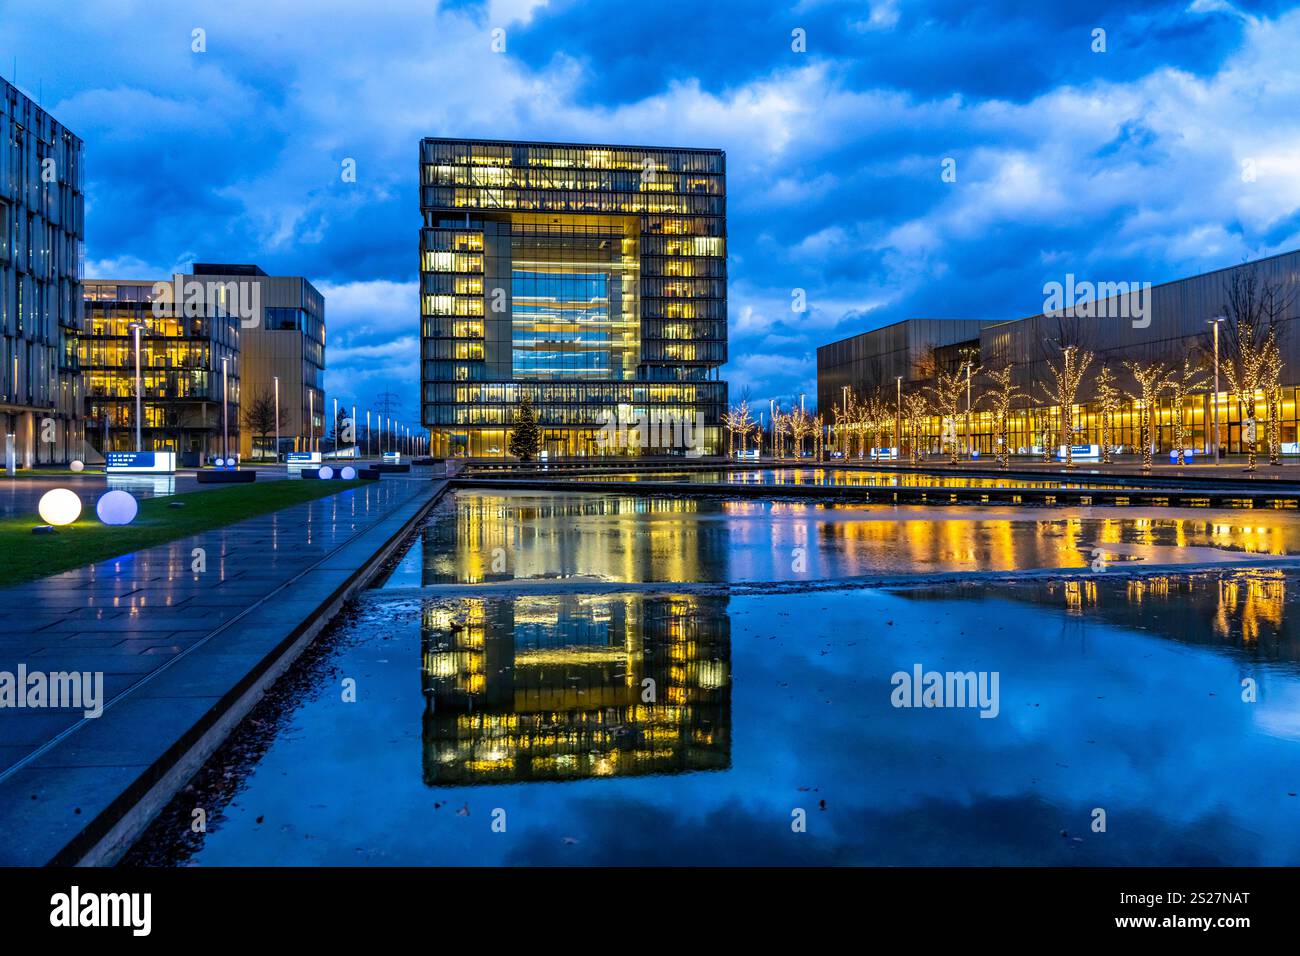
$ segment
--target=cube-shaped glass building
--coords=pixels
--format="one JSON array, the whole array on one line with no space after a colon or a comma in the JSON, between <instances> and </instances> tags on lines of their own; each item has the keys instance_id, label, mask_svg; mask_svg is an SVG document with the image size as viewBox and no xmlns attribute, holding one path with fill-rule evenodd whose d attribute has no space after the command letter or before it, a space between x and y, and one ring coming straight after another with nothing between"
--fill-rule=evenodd
<instances>
[{"instance_id":1,"label":"cube-shaped glass building","mask_svg":"<svg viewBox=\"0 0 1300 956\"><path fill-rule=\"evenodd\" d=\"M422 420L431 433L433 455L503 458L516 409L526 397L537 411L546 457L719 453L727 391L718 371L726 359L726 253L725 154L718 150L426 138L421 143L421 212L420 261Z\"/></svg>"}]
</instances>

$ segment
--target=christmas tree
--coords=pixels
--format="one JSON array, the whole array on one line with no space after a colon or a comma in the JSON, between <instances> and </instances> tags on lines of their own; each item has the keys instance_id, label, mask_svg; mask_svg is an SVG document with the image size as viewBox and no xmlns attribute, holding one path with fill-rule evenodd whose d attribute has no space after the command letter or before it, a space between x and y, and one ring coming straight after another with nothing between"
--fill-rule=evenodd
<instances>
[{"instance_id":1,"label":"christmas tree","mask_svg":"<svg viewBox=\"0 0 1300 956\"><path fill-rule=\"evenodd\" d=\"M529 397L525 395L520 401L515 410L508 446L509 453L524 462L533 460L541 450L542 438L536 413Z\"/></svg>"}]
</instances>

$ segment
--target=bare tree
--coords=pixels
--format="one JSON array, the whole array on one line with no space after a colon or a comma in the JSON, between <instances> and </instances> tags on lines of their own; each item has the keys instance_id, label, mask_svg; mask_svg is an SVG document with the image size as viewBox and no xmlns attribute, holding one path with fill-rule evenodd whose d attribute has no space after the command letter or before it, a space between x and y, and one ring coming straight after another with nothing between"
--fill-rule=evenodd
<instances>
[{"instance_id":1,"label":"bare tree","mask_svg":"<svg viewBox=\"0 0 1300 956\"><path fill-rule=\"evenodd\" d=\"M1125 361L1139 387L1138 393L1130 392L1130 396L1140 404L1140 432L1142 444L1142 468L1144 472L1150 472L1152 461L1152 431L1154 406L1158 395L1168 384L1171 373L1163 363L1156 361L1148 363Z\"/></svg>"},{"instance_id":2,"label":"bare tree","mask_svg":"<svg viewBox=\"0 0 1300 956\"><path fill-rule=\"evenodd\" d=\"M1007 470L1009 463L1009 435L1008 426L1010 413L1014 400L1022 394L1022 390L1013 382L1013 365L1007 364L1004 368L986 372L993 384L987 392L995 420L995 435L997 460L1002 470Z\"/></svg>"},{"instance_id":3,"label":"bare tree","mask_svg":"<svg viewBox=\"0 0 1300 956\"><path fill-rule=\"evenodd\" d=\"M903 415L909 424L911 433L911 456L914 463L919 463L921 454L921 446L925 422L930 413L929 404L924 395L919 392L914 392L906 395L903 401Z\"/></svg>"},{"instance_id":4,"label":"bare tree","mask_svg":"<svg viewBox=\"0 0 1300 956\"><path fill-rule=\"evenodd\" d=\"M1186 426L1184 405L1189 393L1200 387L1205 381L1199 356L1187 355L1180 370L1175 368L1169 375L1167 387L1171 393L1174 415L1174 440L1178 465L1185 465L1185 448L1189 431Z\"/></svg>"},{"instance_id":5,"label":"bare tree","mask_svg":"<svg viewBox=\"0 0 1300 956\"><path fill-rule=\"evenodd\" d=\"M1048 400L1059 407L1060 440L1065 450L1066 468L1073 467L1073 409L1086 372L1093 360L1094 353L1076 344L1058 344L1053 355L1049 356L1046 361L1051 379L1042 385Z\"/></svg>"},{"instance_id":6,"label":"bare tree","mask_svg":"<svg viewBox=\"0 0 1300 956\"><path fill-rule=\"evenodd\" d=\"M1248 455L1247 471L1256 469L1258 448L1256 394L1271 384L1271 365L1276 361L1278 378L1281 374L1280 342L1284 323L1295 309L1296 289L1261 278L1257 265L1234 270L1224 284L1226 303L1223 307L1221 365L1226 375L1230 389L1238 403L1243 423L1242 440ZM1279 349L1277 359L1271 354ZM1273 432L1270 425L1270 445Z\"/></svg>"},{"instance_id":7,"label":"bare tree","mask_svg":"<svg viewBox=\"0 0 1300 956\"><path fill-rule=\"evenodd\" d=\"M1115 375L1109 366L1103 366L1096 377L1095 384L1095 391L1100 414L1101 462L1111 463L1114 444L1114 423L1119 404L1120 392Z\"/></svg>"},{"instance_id":8,"label":"bare tree","mask_svg":"<svg viewBox=\"0 0 1300 956\"><path fill-rule=\"evenodd\" d=\"M273 396L266 391L262 391L252 398L243 411L243 424L252 431L259 440L259 446L264 446L266 437L276 430L276 414L277 410Z\"/></svg>"}]
</instances>

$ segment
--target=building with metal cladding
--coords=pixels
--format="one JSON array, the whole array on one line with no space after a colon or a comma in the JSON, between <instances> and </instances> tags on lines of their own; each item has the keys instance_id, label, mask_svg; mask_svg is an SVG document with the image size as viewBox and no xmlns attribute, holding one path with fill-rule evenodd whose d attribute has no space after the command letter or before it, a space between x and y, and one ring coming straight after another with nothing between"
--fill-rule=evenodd
<instances>
[{"instance_id":1,"label":"building with metal cladding","mask_svg":"<svg viewBox=\"0 0 1300 956\"><path fill-rule=\"evenodd\" d=\"M274 434L260 435L248 420L249 407L259 400L273 400L279 388L281 452L307 450L310 442L318 449L320 437L333 431L328 424L323 385L325 365L325 297L305 278L298 276L269 276L256 265L195 263L192 277L206 283L256 283L259 313L240 325L240 454L244 457L273 455Z\"/></svg>"},{"instance_id":2,"label":"building with metal cladding","mask_svg":"<svg viewBox=\"0 0 1300 956\"><path fill-rule=\"evenodd\" d=\"M196 264L192 272L157 281L86 280L85 287L85 321L80 343L80 362L83 371L87 441L98 452L136 449L136 377L135 326L140 327L141 450L172 450L184 457L270 454L275 435L273 415L265 434L250 421L249 408L258 399L278 400L281 452L317 447L325 427L323 380L325 337L323 297L306 278L270 276L254 264Z\"/></svg>"},{"instance_id":3,"label":"building with metal cladding","mask_svg":"<svg viewBox=\"0 0 1300 956\"><path fill-rule=\"evenodd\" d=\"M1232 334L1240 309L1232 305L1232 285L1253 282L1257 300L1271 290L1282 362L1282 396L1277 408L1283 445L1297 442L1297 388L1300 377L1300 250L1195 276L1149 287L1144 294L1081 295L1063 301L1063 308L1013 321L911 319L825 345L817 351L819 407L831 422L848 386L858 398L878 388L887 400L896 399L898 375L902 377L902 394L929 389L935 365L955 370L968 361L983 372L1013 366L1013 380L1023 391L1011 414L1008 441L1013 452L1041 446L1046 431L1056 444L1061 409L1047 398L1044 386L1050 379L1048 363L1063 345L1075 344L1093 354L1072 413L1076 444L1100 444L1101 424L1096 399L1096 376L1103 367L1110 368L1124 393L1114 420L1112 442L1133 451L1140 448L1140 402L1130 394L1139 391L1125 361L1156 362L1181 369L1188 356L1200 367L1199 383L1184 400L1183 419L1190 431L1187 446L1200 451L1213 447L1214 395L1214 319L1221 317L1221 363L1230 361ZM1217 403L1220 447L1226 452L1243 451L1242 426L1250 411L1230 394L1226 375L1221 374ZM973 388L972 445L984 455L994 453L996 437L992 413L978 399L986 383L977 372ZM1155 402L1153 438L1162 454L1173 447L1175 412L1168 390ZM925 451L937 451L942 423L933 417L918 440ZM1257 396L1258 441L1263 444L1269 404L1261 389ZM1074 278L1062 276L1059 283L1068 295Z\"/></svg>"},{"instance_id":4,"label":"building with metal cladding","mask_svg":"<svg viewBox=\"0 0 1300 956\"><path fill-rule=\"evenodd\" d=\"M0 433L14 441L16 463L23 468L40 463L63 463L82 456L82 434L76 340L81 318L81 258L84 229L83 142L6 81L0 80Z\"/></svg>"},{"instance_id":5,"label":"building with metal cladding","mask_svg":"<svg viewBox=\"0 0 1300 956\"><path fill-rule=\"evenodd\" d=\"M514 412L525 396L535 404L542 430L544 451L551 457L682 451L667 443L645 442L647 432L680 435L673 429L643 429L641 444L608 441L609 425L676 416L691 419L698 452L715 454L722 446L720 421L728 396L718 370L726 359L726 255L725 154L717 150L441 139L421 141L421 370L423 424L431 431L433 455L503 457Z\"/></svg>"}]
</instances>

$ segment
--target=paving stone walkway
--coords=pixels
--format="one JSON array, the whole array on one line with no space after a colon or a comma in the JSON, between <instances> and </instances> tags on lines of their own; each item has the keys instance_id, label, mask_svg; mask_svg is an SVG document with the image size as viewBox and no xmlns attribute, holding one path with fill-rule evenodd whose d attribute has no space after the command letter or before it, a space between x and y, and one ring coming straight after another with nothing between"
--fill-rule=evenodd
<instances>
[{"instance_id":1,"label":"paving stone walkway","mask_svg":"<svg viewBox=\"0 0 1300 956\"><path fill-rule=\"evenodd\" d=\"M0 834L0 864L46 864L87 822L133 786L139 789L160 774L167 752L203 723L211 724L236 691L377 554L439 495L447 483L416 471L410 477L393 475L351 490L187 538L28 583L0 589L0 672L102 672L104 713L97 718L85 718L81 709L0 708Z\"/></svg>"}]
</instances>

